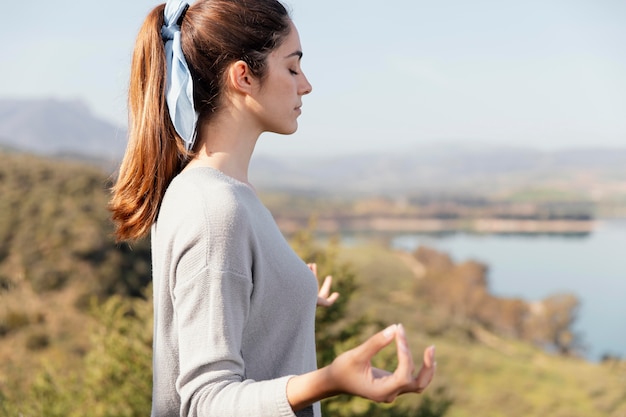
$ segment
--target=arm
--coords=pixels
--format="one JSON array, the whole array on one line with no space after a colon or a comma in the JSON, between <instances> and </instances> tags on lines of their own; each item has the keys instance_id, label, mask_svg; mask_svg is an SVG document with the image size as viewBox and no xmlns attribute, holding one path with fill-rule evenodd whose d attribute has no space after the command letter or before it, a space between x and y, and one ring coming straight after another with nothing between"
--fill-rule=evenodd
<instances>
[{"instance_id":1,"label":"arm","mask_svg":"<svg viewBox=\"0 0 626 417\"><path fill-rule=\"evenodd\" d=\"M408 347L405 333L402 325L393 325L378 333L359 346L338 356L330 365L315 371L291 378L287 385L287 396L292 408L296 411L314 402L339 394L349 394L359 396L379 402L391 402L399 395L412 392L419 393L426 388L434 376L436 365L434 358L434 345L424 350L423 365L417 375L413 377L414 365L411 353ZM372 367L371 362L372 357L390 343L395 339L398 358L398 368L392 373Z\"/></svg>"},{"instance_id":2,"label":"arm","mask_svg":"<svg viewBox=\"0 0 626 417\"><path fill-rule=\"evenodd\" d=\"M211 416L216 415L225 417L256 416L276 416L293 417L293 413L285 395L288 377L259 381L250 380L246 375L246 367L242 354L242 336L249 308L249 299L252 288L249 279L231 272L204 270L201 274L176 287L176 310L179 336L180 362L180 372L176 387L181 399L184 415L195 416Z\"/></svg>"},{"instance_id":3,"label":"arm","mask_svg":"<svg viewBox=\"0 0 626 417\"><path fill-rule=\"evenodd\" d=\"M343 393L359 396L379 402L392 402L399 394L424 391L435 373L434 346L425 350L422 368L414 378L413 374L415 368L402 325L394 325L376 334L359 346L340 355L329 366L301 375L281 378L277 380L257 381L246 380L243 362L239 354L238 343L231 345L242 331L238 324L244 321L248 288L247 279L229 274L214 290L194 288L178 293L179 299L186 298L184 305L197 307L179 309L179 319L185 318L193 323L186 330L181 328L181 338L191 350L181 357L181 374L179 392L191 415L211 415L214 411L223 416L256 415L272 415L293 416L292 410L298 411L322 399ZM372 357L395 340L399 364L395 372L391 373L371 366ZM220 318L230 317L227 327L223 322L217 326L207 323L205 314L199 314L198 307L206 304L214 306L222 304ZM213 332L221 333L219 340L213 339L212 347L204 344ZM237 295L224 305L224 294ZM190 303L189 296L199 298ZM230 410L228 404L235 406Z\"/></svg>"}]
</instances>

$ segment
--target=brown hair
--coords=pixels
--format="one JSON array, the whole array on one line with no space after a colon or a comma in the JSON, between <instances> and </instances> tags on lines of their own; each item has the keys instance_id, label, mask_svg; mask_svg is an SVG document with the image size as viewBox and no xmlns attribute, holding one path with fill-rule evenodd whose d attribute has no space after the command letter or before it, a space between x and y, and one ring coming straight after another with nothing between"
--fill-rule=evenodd
<instances>
[{"instance_id":1,"label":"brown hair","mask_svg":"<svg viewBox=\"0 0 626 417\"><path fill-rule=\"evenodd\" d=\"M133 240L146 236L156 218L165 190L175 175L181 171L192 153L186 151L171 122L165 100L166 75L166 63L161 30L165 5L161 4L151 11L139 31L132 59L128 101L129 115L129 140L109 205L116 228L115 235L118 240ZM193 79L194 105L198 115L198 124L209 120L220 107L226 69L234 62L243 59L256 77L263 79L266 72L266 59L269 53L278 46L290 30L288 12L278 0L198 0L188 9L181 22L181 45Z\"/></svg>"}]
</instances>

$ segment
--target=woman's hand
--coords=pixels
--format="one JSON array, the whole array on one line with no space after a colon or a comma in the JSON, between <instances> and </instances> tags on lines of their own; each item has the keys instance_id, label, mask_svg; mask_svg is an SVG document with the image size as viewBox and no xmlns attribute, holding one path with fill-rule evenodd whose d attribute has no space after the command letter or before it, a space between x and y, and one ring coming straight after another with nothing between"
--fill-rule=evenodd
<instances>
[{"instance_id":1,"label":"woman's hand","mask_svg":"<svg viewBox=\"0 0 626 417\"><path fill-rule=\"evenodd\" d=\"M348 394L360 396L378 402L392 402L398 395L411 392L420 393L428 386L434 375L436 367L434 345L426 348L423 355L423 363L418 373L414 375L414 364L402 325L393 325L376 334L359 346L340 355L329 366L289 379L287 386L287 394L288 400L293 410L297 411L317 401L340 394ZM389 345L395 339L398 358L398 367L393 373L373 367L371 363L372 358L385 347Z\"/></svg>"},{"instance_id":2,"label":"woman's hand","mask_svg":"<svg viewBox=\"0 0 626 417\"><path fill-rule=\"evenodd\" d=\"M398 395L411 392L420 393L426 388L433 378L436 367L434 345L426 348L423 355L423 362L418 374L414 375L415 368L404 330L403 325L393 325L376 334L359 346L338 356L327 369L329 373L329 380L333 383L332 391L356 395L379 402L392 402ZM372 358L386 346L390 344L395 338L398 360L398 367L393 373L373 367L371 363Z\"/></svg>"},{"instance_id":3,"label":"woman's hand","mask_svg":"<svg viewBox=\"0 0 626 417\"><path fill-rule=\"evenodd\" d=\"M323 306L328 307L332 305L336 301L340 294L337 292L330 293L330 289L332 284L332 276L328 275L324 280L323 284L319 289L317 303L318 306ZM317 279L317 267L315 263L307 264Z\"/></svg>"}]
</instances>

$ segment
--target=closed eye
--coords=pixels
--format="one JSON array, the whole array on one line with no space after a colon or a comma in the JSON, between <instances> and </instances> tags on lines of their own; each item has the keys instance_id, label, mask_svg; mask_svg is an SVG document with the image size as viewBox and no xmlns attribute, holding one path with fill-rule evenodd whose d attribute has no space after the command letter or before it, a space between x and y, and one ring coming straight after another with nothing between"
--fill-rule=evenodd
<instances>
[{"instance_id":1,"label":"closed eye","mask_svg":"<svg viewBox=\"0 0 626 417\"><path fill-rule=\"evenodd\" d=\"M293 75L298 75L299 73L300 72L290 69L289 72Z\"/></svg>"}]
</instances>

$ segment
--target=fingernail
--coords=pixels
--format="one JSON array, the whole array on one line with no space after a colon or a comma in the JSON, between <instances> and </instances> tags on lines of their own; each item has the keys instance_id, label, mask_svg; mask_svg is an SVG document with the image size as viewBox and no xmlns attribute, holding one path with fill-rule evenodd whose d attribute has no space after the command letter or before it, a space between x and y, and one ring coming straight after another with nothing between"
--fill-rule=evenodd
<instances>
[{"instance_id":1,"label":"fingernail","mask_svg":"<svg viewBox=\"0 0 626 417\"><path fill-rule=\"evenodd\" d=\"M402 324L400 323L397 325L398 333L401 339L399 341L399 346L402 350L402 351L406 353L410 353L407 342L405 330Z\"/></svg>"},{"instance_id":2,"label":"fingernail","mask_svg":"<svg viewBox=\"0 0 626 417\"><path fill-rule=\"evenodd\" d=\"M395 324L393 324L385 329L383 332L384 337L387 339L389 339L393 337L396 331L398 326Z\"/></svg>"}]
</instances>

